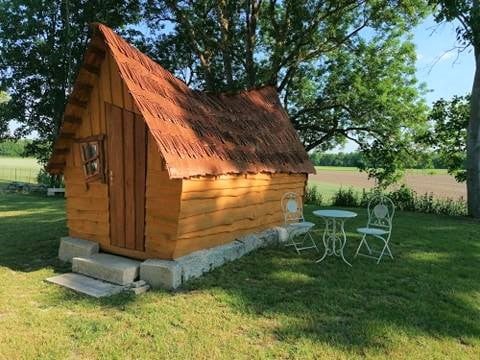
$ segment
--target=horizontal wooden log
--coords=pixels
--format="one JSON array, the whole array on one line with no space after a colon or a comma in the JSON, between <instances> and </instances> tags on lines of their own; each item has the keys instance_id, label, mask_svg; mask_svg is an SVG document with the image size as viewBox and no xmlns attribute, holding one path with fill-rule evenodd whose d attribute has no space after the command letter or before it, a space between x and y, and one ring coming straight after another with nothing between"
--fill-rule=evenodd
<instances>
[{"instance_id":1,"label":"horizontal wooden log","mask_svg":"<svg viewBox=\"0 0 480 360\"><path fill-rule=\"evenodd\" d=\"M281 213L280 205L276 202L268 202L264 204L235 208L225 211L222 210L205 214L198 215L180 219L179 221L178 236L180 237L185 234L196 231L212 228L223 225L231 225L238 221L246 219L254 220L263 216L272 214Z\"/></svg>"},{"instance_id":2,"label":"horizontal wooden log","mask_svg":"<svg viewBox=\"0 0 480 360\"><path fill-rule=\"evenodd\" d=\"M66 190L65 195L68 199L68 197L82 197L93 198L108 199L108 187L106 184L91 182L93 183L85 183L81 184L75 183L66 183Z\"/></svg>"},{"instance_id":3,"label":"horizontal wooden log","mask_svg":"<svg viewBox=\"0 0 480 360\"><path fill-rule=\"evenodd\" d=\"M304 191L304 182L298 182L300 183L287 184L254 186L246 188L222 189L200 191L192 192L182 193L182 201L204 199L213 199L225 197L236 197L243 196L251 194L255 194L264 193L268 191L277 191L283 194L289 191L294 191L298 193L302 196Z\"/></svg>"},{"instance_id":4,"label":"horizontal wooden log","mask_svg":"<svg viewBox=\"0 0 480 360\"><path fill-rule=\"evenodd\" d=\"M180 214L180 218L188 217L204 213L208 213L217 211L266 203L267 202L276 201L279 210L281 210L281 200L286 190L281 190L268 190L257 192L251 192L243 194L244 195L213 198L196 199L182 200ZM301 188L289 188L288 190L298 192L296 193L301 193Z\"/></svg>"},{"instance_id":5,"label":"horizontal wooden log","mask_svg":"<svg viewBox=\"0 0 480 360\"><path fill-rule=\"evenodd\" d=\"M219 234L230 233L234 235L241 233L244 230L249 230L253 229L260 228L265 224L269 224L274 223L278 225L282 224L284 221L283 215L280 213L274 213L272 214L266 214L259 217L255 219L247 219L239 220L231 224L219 225L209 228L179 235L177 241L185 241L189 239L195 239L207 236Z\"/></svg>"},{"instance_id":6,"label":"horizontal wooden log","mask_svg":"<svg viewBox=\"0 0 480 360\"><path fill-rule=\"evenodd\" d=\"M234 234L232 233L227 233L215 234L198 238L192 239L189 241L178 241L174 252L173 257L176 258L200 249L206 249L228 243L233 241L237 238L253 233L261 231L278 225L276 221L272 223L266 223L259 227L248 229L244 229Z\"/></svg>"},{"instance_id":7,"label":"horizontal wooden log","mask_svg":"<svg viewBox=\"0 0 480 360\"><path fill-rule=\"evenodd\" d=\"M71 209L88 210L99 210L108 211L108 206L109 204L107 199L91 198L75 197L71 197L67 198L66 204L67 210Z\"/></svg>"},{"instance_id":8,"label":"horizontal wooden log","mask_svg":"<svg viewBox=\"0 0 480 360\"><path fill-rule=\"evenodd\" d=\"M83 210L71 208L67 208L67 218L70 219L82 220L99 221L104 223L108 223L109 221L109 216L108 212L103 211L99 210Z\"/></svg>"},{"instance_id":9,"label":"horizontal wooden log","mask_svg":"<svg viewBox=\"0 0 480 360\"><path fill-rule=\"evenodd\" d=\"M69 229L79 232L84 233L97 235L101 237L108 237L109 233L109 224L105 222L86 220L68 219L67 222Z\"/></svg>"},{"instance_id":10,"label":"horizontal wooden log","mask_svg":"<svg viewBox=\"0 0 480 360\"><path fill-rule=\"evenodd\" d=\"M184 180L182 186L182 193L213 190L228 189L248 188L256 186L267 185L292 184L297 184L304 181L304 180L297 177L283 177L281 178L273 178L269 180L263 179L259 180L255 179L236 179L230 180L230 179L215 181L198 181Z\"/></svg>"}]
</instances>

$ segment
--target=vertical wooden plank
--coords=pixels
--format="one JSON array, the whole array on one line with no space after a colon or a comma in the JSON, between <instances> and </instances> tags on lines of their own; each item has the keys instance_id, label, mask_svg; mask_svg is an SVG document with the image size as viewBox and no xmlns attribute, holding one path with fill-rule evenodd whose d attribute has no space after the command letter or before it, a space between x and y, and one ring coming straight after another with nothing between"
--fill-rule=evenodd
<instances>
[{"instance_id":1,"label":"vertical wooden plank","mask_svg":"<svg viewBox=\"0 0 480 360\"><path fill-rule=\"evenodd\" d=\"M109 182L110 214L110 224L111 244L116 246L125 247L125 209L124 186L123 136L122 115L122 111L120 108L106 104L106 112L108 136Z\"/></svg>"},{"instance_id":2,"label":"vertical wooden plank","mask_svg":"<svg viewBox=\"0 0 480 360\"><path fill-rule=\"evenodd\" d=\"M112 101L111 91L110 70L109 61L110 63L110 55L107 55L104 61L103 62L101 69L101 75L100 79L102 96L104 101L107 102L111 103Z\"/></svg>"},{"instance_id":3,"label":"vertical wooden plank","mask_svg":"<svg viewBox=\"0 0 480 360\"><path fill-rule=\"evenodd\" d=\"M122 80L123 86L123 100L125 108L126 109L129 111L134 112L133 100L124 82Z\"/></svg>"},{"instance_id":4,"label":"vertical wooden plank","mask_svg":"<svg viewBox=\"0 0 480 360\"><path fill-rule=\"evenodd\" d=\"M125 247L129 249L135 249L136 240L135 238L136 234L135 227L136 218L135 213L135 179L134 175L135 163L135 146L134 142L135 136L134 132L135 128L135 123L134 114L131 112L123 110L123 127L124 149L124 171L125 177L124 181L125 203Z\"/></svg>"},{"instance_id":5,"label":"vertical wooden plank","mask_svg":"<svg viewBox=\"0 0 480 360\"><path fill-rule=\"evenodd\" d=\"M91 95L90 106L91 111L90 114L91 114L92 130L93 135L100 134L102 133L101 126L101 122L99 109L98 96L98 86L95 86L93 90Z\"/></svg>"},{"instance_id":6,"label":"vertical wooden plank","mask_svg":"<svg viewBox=\"0 0 480 360\"><path fill-rule=\"evenodd\" d=\"M120 77L118 67L114 60L110 58L109 64L111 84L112 102L115 105L124 108L123 99L123 82Z\"/></svg>"},{"instance_id":7,"label":"vertical wooden plank","mask_svg":"<svg viewBox=\"0 0 480 360\"><path fill-rule=\"evenodd\" d=\"M146 128L144 120L141 116L135 114L135 192L136 224L135 249L141 251L145 251L145 208L146 186L146 180L147 158L146 160L147 153L146 149L147 145L146 140Z\"/></svg>"}]
</instances>

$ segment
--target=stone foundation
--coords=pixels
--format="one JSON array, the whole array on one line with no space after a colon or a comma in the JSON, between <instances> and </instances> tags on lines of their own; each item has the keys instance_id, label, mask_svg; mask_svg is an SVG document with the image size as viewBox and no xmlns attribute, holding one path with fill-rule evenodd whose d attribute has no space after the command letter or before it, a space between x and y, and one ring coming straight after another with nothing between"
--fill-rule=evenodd
<instances>
[{"instance_id":1,"label":"stone foundation","mask_svg":"<svg viewBox=\"0 0 480 360\"><path fill-rule=\"evenodd\" d=\"M221 266L226 263L237 259L254 250L271 245L276 245L286 242L288 238L288 230L282 227L278 227L258 233L246 236L229 243L209 249L200 250L174 260L166 260L150 259L144 262L140 266L140 279L145 280L148 284L154 288L162 288L172 290L177 288L191 279L199 277L203 274Z\"/></svg>"}]
</instances>

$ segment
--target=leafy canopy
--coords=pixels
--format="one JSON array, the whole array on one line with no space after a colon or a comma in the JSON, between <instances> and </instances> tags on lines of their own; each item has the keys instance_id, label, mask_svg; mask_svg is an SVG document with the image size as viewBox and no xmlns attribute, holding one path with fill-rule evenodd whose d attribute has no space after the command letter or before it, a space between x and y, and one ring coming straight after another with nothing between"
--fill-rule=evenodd
<instances>
[{"instance_id":1,"label":"leafy canopy","mask_svg":"<svg viewBox=\"0 0 480 360\"><path fill-rule=\"evenodd\" d=\"M293 1L228 0L168 1L149 0L144 14L152 35L148 49L150 54L192 86L212 91L231 91L269 84L276 86L282 101L308 150L318 149L325 150L345 143L348 138L358 144L368 160L364 169L384 183L393 181L410 156L412 132L426 122L426 107L421 97L424 90L415 80L415 50L407 33L427 11L423 1Z\"/></svg>"},{"instance_id":2,"label":"leafy canopy","mask_svg":"<svg viewBox=\"0 0 480 360\"><path fill-rule=\"evenodd\" d=\"M27 147L28 154L33 155L44 161L48 158L51 144L57 132L67 98L83 55L88 38L88 27L91 22L96 21L104 22L116 28L138 21L140 12L140 0L119 1L107 0L100 1L90 0L65 1L29 0L5 0L0 2L0 89L8 92L10 99L6 105L0 108L0 137L5 137L8 129L8 122L15 121L19 125L15 135L20 138L32 134L38 136Z\"/></svg>"}]
</instances>

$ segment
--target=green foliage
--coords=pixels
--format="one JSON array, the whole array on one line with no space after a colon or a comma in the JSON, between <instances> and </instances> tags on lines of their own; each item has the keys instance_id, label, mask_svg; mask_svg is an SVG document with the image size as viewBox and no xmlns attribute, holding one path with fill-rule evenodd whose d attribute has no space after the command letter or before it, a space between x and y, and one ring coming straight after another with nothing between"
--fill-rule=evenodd
<instances>
[{"instance_id":1,"label":"green foliage","mask_svg":"<svg viewBox=\"0 0 480 360\"><path fill-rule=\"evenodd\" d=\"M341 153L326 153L317 151L310 154L310 158L315 166L353 167L359 168L364 165L363 155L361 152ZM417 151L408 163L408 169L446 169L448 159L444 158L438 152L429 150L427 151Z\"/></svg>"},{"instance_id":2,"label":"green foliage","mask_svg":"<svg viewBox=\"0 0 480 360\"><path fill-rule=\"evenodd\" d=\"M9 121L16 121L19 126L14 133L18 139L34 132L39 136L27 146L27 154L36 156L40 161L46 161L62 115L67 97L81 61L89 33L88 26L92 21L101 21L118 30L126 24L139 22L140 0L115 1L111 0L98 1L90 0L68 1L20 0L6 0L0 2L0 57L2 65L0 69L0 89L8 92L10 100L0 107L0 138L6 133Z\"/></svg>"},{"instance_id":3,"label":"green foliage","mask_svg":"<svg viewBox=\"0 0 480 360\"><path fill-rule=\"evenodd\" d=\"M348 167L359 167L362 161L362 157L361 153L357 152L345 153L323 153L318 151L311 154L310 157L311 160L315 166L325 166Z\"/></svg>"},{"instance_id":4,"label":"green foliage","mask_svg":"<svg viewBox=\"0 0 480 360\"><path fill-rule=\"evenodd\" d=\"M26 147L29 143L31 141L23 139L18 139L20 140L8 140L0 141L0 156L19 157L24 156L25 154Z\"/></svg>"},{"instance_id":5,"label":"green foliage","mask_svg":"<svg viewBox=\"0 0 480 360\"><path fill-rule=\"evenodd\" d=\"M41 169L38 174L37 177L37 183L45 185L49 187L53 187L57 188L64 187L64 183L63 178L62 176L55 175L51 175L48 173L43 169Z\"/></svg>"},{"instance_id":6,"label":"green foliage","mask_svg":"<svg viewBox=\"0 0 480 360\"><path fill-rule=\"evenodd\" d=\"M466 152L467 130L470 118L470 96L455 96L449 101L442 99L435 102L429 115L429 119L432 124L432 129L423 136L421 140L436 150L448 170L450 174L454 175L457 181L466 181Z\"/></svg>"},{"instance_id":7,"label":"green foliage","mask_svg":"<svg viewBox=\"0 0 480 360\"><path fill-rule=\"evenodd\" d=\"M305 196L305 203L311 204L313 205L322 206L323 202L323 198L321 193L318 191L318 187L315 185L312 186L310 185L306 187Z\"/></svg>"},{"instance_id":8,"label":"green foliage","mask_svg":"<svg viewBox=\"0 0 480 360\"><path fill-rule=\"evenodd\" d=\"M354 207L359 206L359 199L358 192L351 188L347 188L347 189L340 188L333 196L332 201L333 205L336 206Z\"/></svg>"},{"instance_id":9,"label":"green foliage","mask_svg":"<svg viewBox=\"0 0 480 360\"><path fill-rule=\"evenodd\" d=\"M224 0L213 3L207 0L195 1L152 1L147 1L146 20L153 34L150 48L151 54L193 86L213 91L236 90L268 84L276 86L282 101L308 150L317 149L324 151L350 139L357 142L367 161L362 168L381 182L387 184L398 178L398 174L412 156L412 135L425 124L426 107L421 97L424 90L415 80L415 49L407 33L426 12L425 2L421 1L392 2L314 1L303 2L294 0L262 2L257 0L243 1ZM173 29L167 34L155 35L162 26L167 24ZM368 34L362 35L368 27Z\"/></svg>"},{"instance_id":10,"label":"green foliage","mask_svg":"<svg viewBox=\"0 0 480 360\"><path fill-rule=\"evenodd\" d=\"M407 186L403 185L397 189L389 191L383 191L379 188L368 190L363 189L361 194L351 188L345 189L341 188L337 190L333 197L333 205L344 207L366 207L371 198L377 193L382 192L387 196L391 198L398 210L447 215L456 216L467 216L467 207L464 199L455 200L451 199L436 198L430 193L419 195Z\"/></svg>"}]
</instances>

